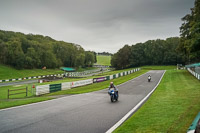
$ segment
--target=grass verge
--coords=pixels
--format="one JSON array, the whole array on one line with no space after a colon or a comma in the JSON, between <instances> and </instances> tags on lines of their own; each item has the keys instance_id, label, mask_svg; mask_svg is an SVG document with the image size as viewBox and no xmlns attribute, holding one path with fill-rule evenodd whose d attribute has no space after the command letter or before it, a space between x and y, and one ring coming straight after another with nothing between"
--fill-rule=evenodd
<instances>
[{"instance_id":1,"label":"grass verge","mask_svg":"<svg viewBox=\"0 0 200 133\"><path fill-rule=\"evenodd\" d=\"M185 70L167 70L159 86L146 103L130 118L127 121L114 131L116 133L122 133L127 132L125 133L157 132L174 132L179 133L186 132L189 126L192 122L195 117L200 110L200 100L199 96L200 92L200 82L196 79L189 73Z\"/></svg>"}]
</instances>

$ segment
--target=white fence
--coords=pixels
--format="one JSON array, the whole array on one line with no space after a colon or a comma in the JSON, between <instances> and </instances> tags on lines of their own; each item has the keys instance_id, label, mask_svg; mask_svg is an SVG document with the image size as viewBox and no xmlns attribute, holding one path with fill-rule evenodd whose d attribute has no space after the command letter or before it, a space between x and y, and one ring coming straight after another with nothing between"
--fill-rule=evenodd
<instances>
[{"instance_id":1,"label":"white fence","mask_svg":"<svg viewBox=\"0 0 200 133\"><path fill-rule=\"evenodd\" d=\"M193 71L189 68L187 68L188 71L199 80L200 80L200 74L197 73Z\"/></svg>"}]
</instances>

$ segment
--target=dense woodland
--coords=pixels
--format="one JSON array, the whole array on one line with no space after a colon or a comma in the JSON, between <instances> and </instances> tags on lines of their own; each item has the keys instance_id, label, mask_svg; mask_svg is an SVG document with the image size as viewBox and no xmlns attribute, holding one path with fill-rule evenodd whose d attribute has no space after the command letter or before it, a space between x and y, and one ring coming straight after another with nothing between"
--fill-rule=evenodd
<instances>
[{"instance_id":1,"label":"dense woodland","mask_svg":"<svg viewBox=\"0 0 200 133\"><path fill-rule=\"evenodd\" d=\"M138 43L132 46L126 45L122 48L116 53L112 56L111 63L112 66L118 69L121 69L131 67L146 65L175 65L178 63L184 63L182 57L181 53L177 53L176 48L179 44L179 40L181 40L177 37L173 37L175 38L169 38L165 40L150 40L144 43Z\"/></svg>"},{"instance_id":2,"label":"dense woodland","mask_svg":"<svg viewBox=\"0 0 200 133\"><path fill-rule=\"evenodd\" d=\"M191 12L192 13L188 14L182 18L183 23L181 27L180 28L180 37L181 35L180 45L178 46L178 50L183 53L185 58L185 62L188 64L196 62L200 62L200 0L195 0L194 7L195 8L191 8Z\"/></svg>"},{"instance_id":3,"label":"dense woodland","mask_svg":"<svg viewBox=\"0 0 200 133\"><path fill-rule=\"evenodd\" d=\"M57 41L47 36L37 35L30 34L26 35L22 33L17 32L5 31L0 30L0 63L3 64L9 65L19 69L28 68L40 68L44 67L51 68L57 68L61 66L74 67L76 68L81 67L89 66L96 62L96 53L94 52L86 51L79 45L65 42L61 41Z\"/></svg>"},{"instance_id":4,"label":"dense woodland","mask_svg":"<svg viewBox=\"0 0 200 133\"><path fill-rule=\"evenodd\" d=\"M133 46L126 45L113 55L111 61L111 65L116 68L119 69L144 65L166 65L187 64L199 62L200 62L200 0L195 0L194 8L191 8L191 14L187 14L186 16L182 18L183 23L181 27L180 28L180 38L176 37L169 38L165 40L150 40L144 43L138 43L135 45L131 45Z\"/></svg>"}]
</instances>

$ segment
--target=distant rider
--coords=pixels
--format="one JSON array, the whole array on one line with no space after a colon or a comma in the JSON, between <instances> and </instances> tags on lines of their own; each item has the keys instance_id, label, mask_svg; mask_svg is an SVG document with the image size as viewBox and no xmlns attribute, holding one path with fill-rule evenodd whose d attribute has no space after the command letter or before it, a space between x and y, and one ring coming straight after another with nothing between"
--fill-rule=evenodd
<instances>
[{"instance_id":1,"label":"distant rider","mask_svg":"<svg viewBox=\"0 0 200 133\"><path fill-rule=\"evenodd\" d=\"M112 88L113 88L117 95L118 97L118 90L113 83L114 82L110 82L109 90L108 93L111 94L109 93Z\"/></svg>"},{"instance_id":2,"label":"distant rider","mask_svg":"<svg viewBox=\"0 0 200 133\"><path fill-rule=\"evenodd\" d=\"M151 79L151 75L149 75L148 78L149 82Z\"/></svg>"}]
</instances>

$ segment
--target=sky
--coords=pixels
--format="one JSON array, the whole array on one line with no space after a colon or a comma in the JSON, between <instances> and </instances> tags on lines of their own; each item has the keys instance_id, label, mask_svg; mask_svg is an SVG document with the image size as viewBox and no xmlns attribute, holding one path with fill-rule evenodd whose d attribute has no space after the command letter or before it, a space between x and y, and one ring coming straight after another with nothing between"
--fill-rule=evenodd
<instances>
[{"instance_id":1,"label":"sky","mask_svg":"<svg viewBox=\"0 0 200 133\"><path fill-rule=\"evenodd\" d=\"M89 50L97 52L102 52L104 51L114 53L116 52L126 44L131 45L149 40L158 39L165 39L169 37L179 36L179 28L183 22L180 19L190 12L190 8L194 7L194 0L0 0L0 29L4 30L20 32L27 34L31 33L34 34L39 34L50 37L56 40L60 40L81 45L85 50Z\"/></svg>"}]
</instances>

